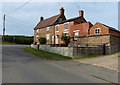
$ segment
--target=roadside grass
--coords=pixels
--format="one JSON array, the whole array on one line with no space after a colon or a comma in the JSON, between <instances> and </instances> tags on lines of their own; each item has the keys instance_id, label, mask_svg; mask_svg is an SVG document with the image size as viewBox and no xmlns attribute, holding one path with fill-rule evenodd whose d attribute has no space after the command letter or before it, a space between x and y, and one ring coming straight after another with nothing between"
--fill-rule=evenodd
<instances>
[{"instance_id":1,"label":"roadside grass","mask_svg":"<svg viewBox=\"0 0 120 85\"><path fill-rule=\"evenodd\" d=\"M17 43L5 42L0 42L0 44L12 45L15 45Z\"/></svg>"},{"instance_id":2,"label":"roadside grass","mask_svg":"<svg viewBox=\"0 0 120 85\"><path fill-rule=\"evenodd\" d=\"M73 59L67 56L65 56L55 53L46 51L40 50L41 51L52 55L63 59Z\"/></svg>"},{"instance_id":3,"label":"roadside grass","mask_svg":"<svg viewBox=\"0 0 120 85\"><path fill-rule=\"evenodd\" d=\"M66 60L66 59L71 59L71 58L54 53L56 53L46 52L46 51L38 50L30 47L25 47L24 50L32 54L41 58L44 58L44 59L58 60L58 58L61 58ZM58 58L52 57L45 54L44 53L46 53L58 57ZM44 52L44 53L41 53L41 52ZM40 51L41 51L41 52Z\"/></svg>"}]
</instances>

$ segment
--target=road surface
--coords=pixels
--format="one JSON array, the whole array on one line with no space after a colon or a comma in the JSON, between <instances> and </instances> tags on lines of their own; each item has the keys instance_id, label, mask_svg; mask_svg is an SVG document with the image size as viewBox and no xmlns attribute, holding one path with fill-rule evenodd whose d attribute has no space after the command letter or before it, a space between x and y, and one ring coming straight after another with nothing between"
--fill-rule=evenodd
<instances>
[{"instance_id":1,"label":"road surface","mask_svg":"<svg viewBox=\"0 0 120 85\"><path fill-rule=\"evenodd\" d=\"M44 60L32 55L31 54L24 51L23 48L26 46L24 45L3 45L3 48L2 52L3 56L2 58L3 66L2 73L3 71L2 79L3 77L2 82L5 83L108 83L108 82L94 77L86 74L84 73L76 72L74 68L74 70L66 69L66 68L54 63L49 60Z\"/></svg>"}]
</instances>

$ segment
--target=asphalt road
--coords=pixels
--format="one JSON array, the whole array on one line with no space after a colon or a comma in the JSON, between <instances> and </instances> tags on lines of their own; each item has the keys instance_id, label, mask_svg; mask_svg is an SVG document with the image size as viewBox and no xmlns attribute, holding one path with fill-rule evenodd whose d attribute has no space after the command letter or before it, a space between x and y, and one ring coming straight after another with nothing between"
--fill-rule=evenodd
<instances>
[{"instance_id":1,"label":"asphalt road","mask_svg":"<svg viewBox=\"0 0 120 85\"><path fill-rule=\"evenodd\" d=\"M108 83L108 82L91 76L84 73L81 73L74 70L66 69L66 68L54 63L49 60L44 60L32 55L28 53L23 50L23 47L25 47L25 45L3 45L2 56L2 63L3 61L2 68L2 82L5 83Z\"/></svg>"}]
</instances>

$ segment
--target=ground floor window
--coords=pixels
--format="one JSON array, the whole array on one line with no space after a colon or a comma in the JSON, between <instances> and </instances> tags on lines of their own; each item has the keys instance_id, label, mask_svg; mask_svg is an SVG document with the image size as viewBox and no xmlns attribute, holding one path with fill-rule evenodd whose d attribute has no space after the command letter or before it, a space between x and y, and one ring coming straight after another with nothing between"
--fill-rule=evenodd
<instances>
[{"instance_id":1,"label":"ground floor window","mask_svg":"<svg viewBox=\"0 0 120 85\"><path fill-rule=\"evenodd\" d=\"M36 37L36 40L40 39L39 38L38 34Z\"/></svg>"},{"instance_id":2,"label":"ground floor window","mask_svg":"<svg viewBox=\"0 0 120 85\"><path fill-rule=\"evenodd\" d=\"M74 33L74 40L77 40L77 38L79 35L79 30L73 31Z\"/></svg>"},{"instance_id":3,"label":"ground floor window","mask_svg":"<svg viewBox=\"0 0 120 85\"><path fill-rule=\"evenodd\" d=\"M50 34L46 34L46 40L49 40L50 38Z\"/></svg>"}]
</instances>

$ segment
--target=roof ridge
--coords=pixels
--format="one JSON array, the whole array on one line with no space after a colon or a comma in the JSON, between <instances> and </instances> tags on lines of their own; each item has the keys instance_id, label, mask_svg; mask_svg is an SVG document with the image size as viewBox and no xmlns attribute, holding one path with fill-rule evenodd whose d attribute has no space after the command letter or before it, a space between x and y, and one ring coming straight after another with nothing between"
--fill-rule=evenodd
<instances>
[{"instance_id":1,"label":"roof ridge","mask_svg":"<svg viewBox=\"0 0 120 85\"><path fill-rule=\"evenodd\" d=\"M42 20L42 21L47 20L51 18L59 15L60 17L60 14L59 14L52 16L48 18Z\"/></svg>"}]
</instances>

